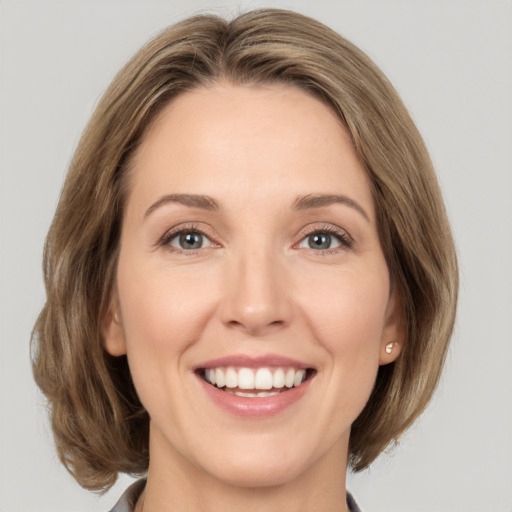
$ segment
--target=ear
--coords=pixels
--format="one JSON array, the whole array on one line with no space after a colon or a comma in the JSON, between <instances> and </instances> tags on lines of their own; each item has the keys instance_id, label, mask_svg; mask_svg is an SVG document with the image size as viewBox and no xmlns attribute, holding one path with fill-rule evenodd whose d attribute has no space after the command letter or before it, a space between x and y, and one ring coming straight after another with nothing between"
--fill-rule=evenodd
<instances>
[{"instance_id":1,"label":"ear","mask_svg":"<svg viewBox=\"0 0 512 512\"><path fill-rule=\"evenodd\" d=\"M123 327L122 325L118 297L116 291L113 291L109 306L102 319L102 332L104 348L111 356L120 356L126 354L126 346Z\"/></svg>"},{"instance_id":2,"label":"ear","mask_svg":"<svg viewBox=\"0 0 512 512\"><path fill-rule=\"evenodd\" d=\"M395 361L400 354L405 340L406 324L406 318L402 300L398 293L394 290L391 294L386 312L386 317L381 342L379 360L380 365L388 364Z\"/></svg>"}]
</instances>

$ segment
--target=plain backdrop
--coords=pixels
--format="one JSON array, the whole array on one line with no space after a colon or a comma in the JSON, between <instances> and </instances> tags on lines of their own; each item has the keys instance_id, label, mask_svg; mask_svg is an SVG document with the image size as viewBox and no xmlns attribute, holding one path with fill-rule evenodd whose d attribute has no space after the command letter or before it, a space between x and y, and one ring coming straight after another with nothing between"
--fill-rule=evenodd
<instances>
[{"instance_id":1,"label":"plain backdrop","mask_svg":"<svg viewBox=\"0 0 512 512\"><path fill-rule=\"evenodd\" d=\"M348 485L365 512L512 512L512 159L512 1L331 1L324 0L256 1L72 1L4 1L0 3L1 26L0 279L0 512L108 512L130 480L126 476L103 498L81 489L60 465L55 454L43 399L32 380L29 353L30 331L44 300L41 272L42 247L70 158L95 104L116 71L141 44L164 27L201 9L229 15L265 5L291 8L319 19L353 41L371 56L396 86L423 134L437 168L457 242L461 271L461 296L456 329L442 382L430 407L395 450L381 457L367 472L349 476Z\"/></svg>"}]
</instances>

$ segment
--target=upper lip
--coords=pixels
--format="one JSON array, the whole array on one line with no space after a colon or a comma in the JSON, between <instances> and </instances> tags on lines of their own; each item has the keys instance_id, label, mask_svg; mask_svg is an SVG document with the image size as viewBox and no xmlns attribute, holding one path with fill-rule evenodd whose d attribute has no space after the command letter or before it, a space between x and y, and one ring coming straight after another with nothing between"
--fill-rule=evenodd
<instances>
[{"instance_id":1,"label":"upper lip","mask_svg":"<svg viewBox=\"0 0 512 512\"><path fill-rule=\"evenodd\" d=\"M274 354L270 354L255 356L251 356L243 354L236 354L234 355L226 356L209 360L197 365L194 370L233 366L232 367L258 368L265 367L292 367L298 369L314 369L311 365L298 360L283 356Z\"/></svg>"}]
</instances>

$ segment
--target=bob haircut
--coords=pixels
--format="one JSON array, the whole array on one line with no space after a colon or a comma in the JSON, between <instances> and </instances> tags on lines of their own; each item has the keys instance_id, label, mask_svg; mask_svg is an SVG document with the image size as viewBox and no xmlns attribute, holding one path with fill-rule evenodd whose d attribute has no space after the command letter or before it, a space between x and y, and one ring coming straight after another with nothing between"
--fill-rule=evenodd
<instances>
[{"instance_id":1,"label":"bob haircut","mask_svg":"<svg viewBox=\"0 0 512 512\"><path fill-rule=\"evenodd\" d=\"M389 443L396 440L425 409L438 383L453 327L458 289L458 274L454 244L436 177L423 141L394 88L365 54L332 30L310 18L285 10L265 9L243 14L230 21L211 15L197 15L168 28L142 48L116 76L99 103L77 147L45 245L44 272L47 300L34 327L32 338L33 368L36 382L47 397L57 450L61 461L84 488L106 491L115 481L119 472L139 475L147 471L149 418L135 392L125 356L111 357L103 347L102 322L108 309L115 280L124 202L129 190L130 161L149 125L168 103L185 91L223 81L237 85L282 83L303 89L328 104L346 128L371 183L377 213L378 229L392 284L401 296L405 320L405 339L402 353L394 363L380 367L374 388L366 406L351 428L349 462L356 472L368 466Z\"/></svg>"}]
</instances>

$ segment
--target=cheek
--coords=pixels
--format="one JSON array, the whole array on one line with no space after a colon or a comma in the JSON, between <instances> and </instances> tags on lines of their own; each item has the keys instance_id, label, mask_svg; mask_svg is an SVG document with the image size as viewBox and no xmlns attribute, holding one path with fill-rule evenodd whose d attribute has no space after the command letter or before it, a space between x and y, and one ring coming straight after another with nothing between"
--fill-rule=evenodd
<instances>
[{"instance_id":1,"label":"cheek","mask_svg":"<svg viewBox=\"0 0 512 512\"><path fill-rule=\"evenodd\" d=\"M379 358L387 310L389 289L386 272L373 274L368 272L363 275L357 274L346 274L335 280L325 281L323 287L319 285L302 304L303 315L315 337L315 341L327 352L329 363L325 366L326 376L333 384L331 400L337 404L340 399L340 390L343 390L343 403L358 413L367 401L374 384L379 365Z\"/></svg>"},{"instance_id":2,"label":"cheek","mask_svg":"<svg viewBox=\"0 0 512 512\"><path fill-rule=\"evenodd\" d=\"M361 275L354 273L339 276L339 278L326 280L303 295L302 307L303 313L320 342L334 355L341 350L359 352L363 355L367 350L378 352L385 322L386 311L388 303L388 289L387 280L382 273Z\"/></svg>"},{"instance_id":3,"label":"cheek","mask_svg":"<svg viewBox=\"0 0 512 512\"><path fill-rule=\"evenodd\" d=\"M214 283L194 278L192 273L177 272L159 265L137 265L132 262L120 259L118 270L118 289L120 300L120 307L129 365L136 388L146 408L150 408L150 401L156 399L155 390L163 390L175 385L187 370L183 354L198 340L213 309L212 294L204 293L205 288L213 287Z\"/></svg>"},{"instance_id":4,"label":"cheek","mask_svg":"<svg viewBox=\"0 0 512 512\"><path fill-rule=\"evenodd\" d=\"M201 321L213 307L212 294L205 293L205 289L214 287L214 283L201 279L192 272L180 272L157 265L153 267L146 265L145 271L138 271L137 266L126 264L120 260L118 276L120 303L128 348L135 348L143 342L144 348L152 347L159 350L174 349L193 341L201 331Z\"/></svg>"}]
</instances>

